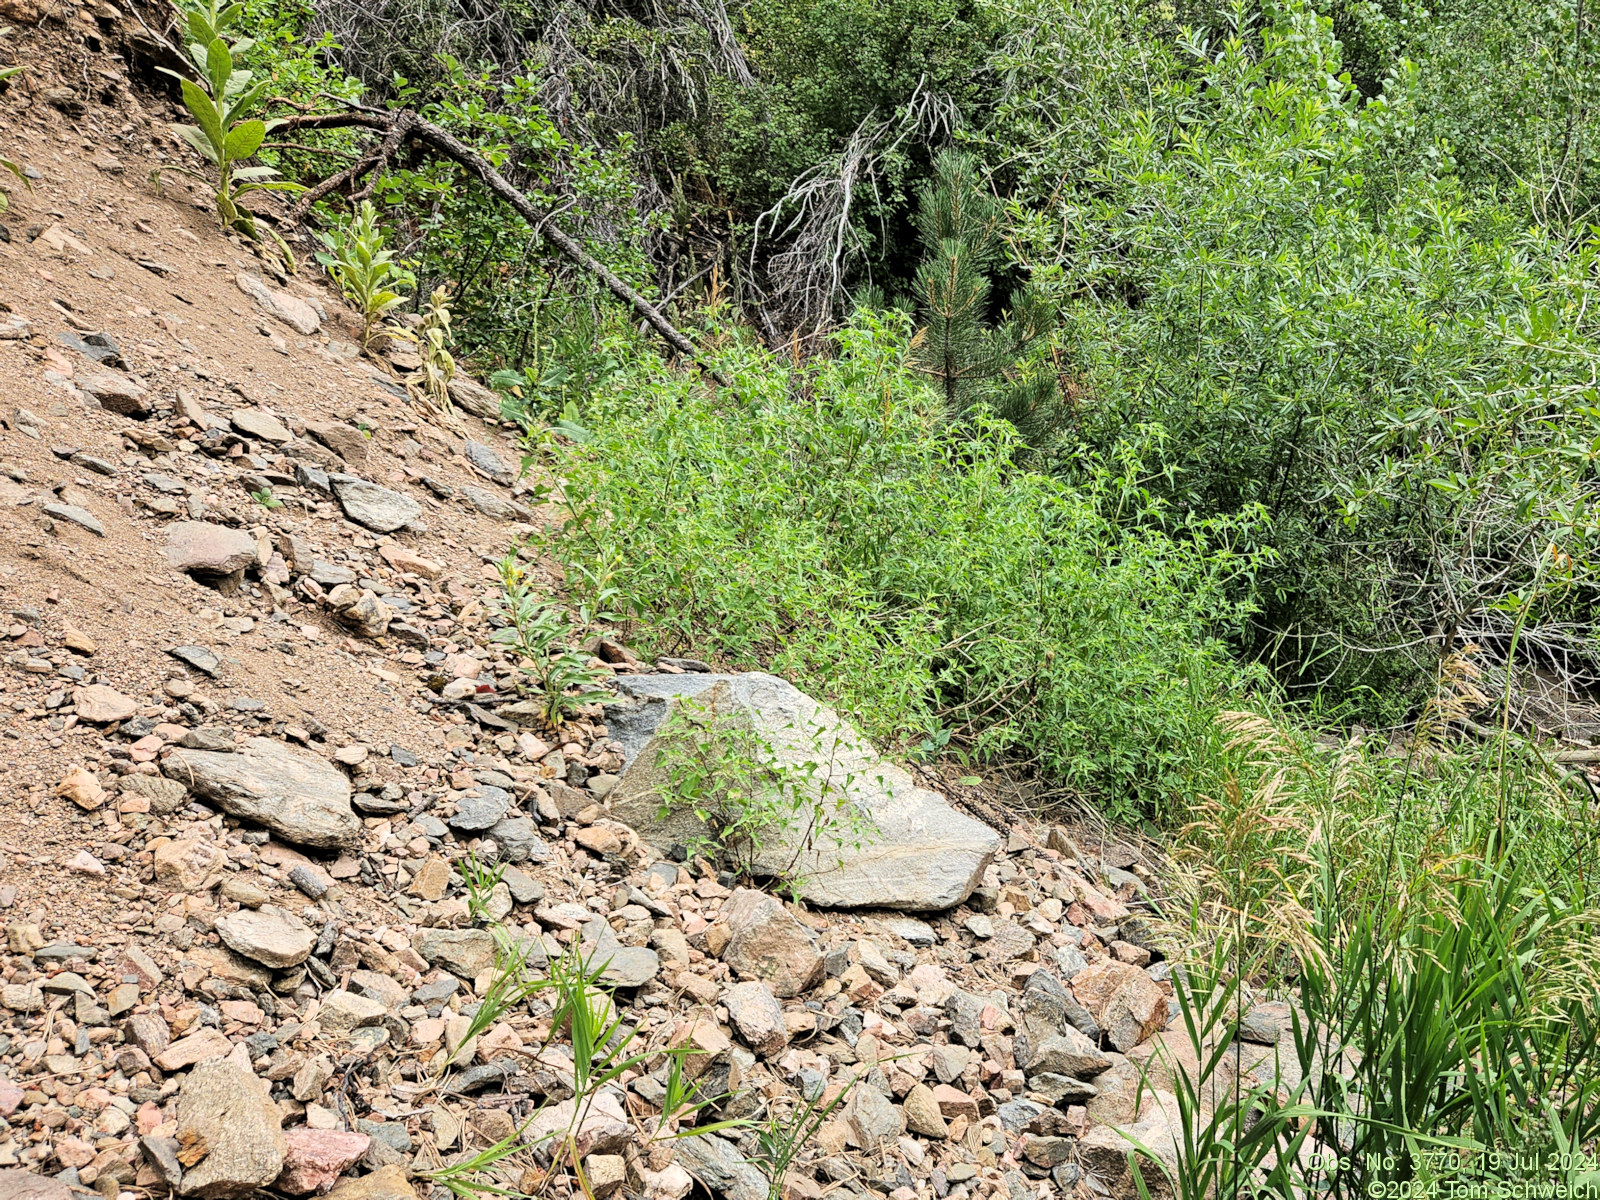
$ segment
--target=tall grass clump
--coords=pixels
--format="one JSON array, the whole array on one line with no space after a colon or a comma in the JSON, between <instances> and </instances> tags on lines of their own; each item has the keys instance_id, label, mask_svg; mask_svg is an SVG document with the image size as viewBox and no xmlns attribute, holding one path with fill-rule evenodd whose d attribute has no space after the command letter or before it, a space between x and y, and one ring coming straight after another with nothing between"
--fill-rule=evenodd
<instances>
[{"instance_id":1,"label":"tall grass clump","mask_svg":"<svg viewBox=\"0 0 1600 1200\"><path fill-rule=\"evenodd\" d=\"M1226 714L1228 769L1180 836L1181 891L1205 953L1176 977L1192 1067L1168 1072L1182 1118L1180 1144L1162 1165L1180 1197L1196 1200L1234 1187L1282 1196L1407 1194L1372 1188L1457 1188L1497 1181L1580 1179L1600 1131L1600 1044L1595 1025L1600 937L1595 814L1587 791L1539 762L1531 751L1488 744L1453 754L1428 735L1428 720L1408 743L1373 752L1354 743L1329 750L1254 715ZM1292 1026L1271 1053L1238 1037L1248 989L1289 1001ZM1143 1146L1147 1177L1160 1155Z\"/></svg>"},{"instance_id":2,"label":"tall grass clump","mask_svg":"<svg viewBox=\"0 0 1600 1200\"><path fill-rule=\"evenodd\" d=\"M1237 630L1247 611L1230 589L1256 565L1230 549L1245 519L1187 522L1158 503L1142 485L1141 454L1159 434L1135 430L1111 457L1086 462L1078 485L1018 467L1015 430L980 409L955 429L914 367L911 331L900 314L862 314L836 336L835 354L801 363L735 343L721 363L733 386L717 390L649 359L612 378L583 415L593 435L562 464L569 525L558 545L574 581L617 563L609 579L641 621L635 633L661 651L688 652L734 666L770 668L850 711L879 739L943 747L978 758L1002 754L1131 809L1181 788L1194 747L1222 695L1237 693L1247 678L1222 652L1220 639Z\"/></svg>"}]
</instances>

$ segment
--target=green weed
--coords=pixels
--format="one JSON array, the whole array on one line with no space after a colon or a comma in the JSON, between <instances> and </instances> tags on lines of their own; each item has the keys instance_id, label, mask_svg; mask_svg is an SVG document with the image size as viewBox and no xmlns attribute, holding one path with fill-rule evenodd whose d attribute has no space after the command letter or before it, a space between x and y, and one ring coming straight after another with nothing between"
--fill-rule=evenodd
<instances>
[{"instance_id":1,"label":"green weed","mask_svg":"<svg viewBox=\"0 0 1600 1200\"><path fill-rule=\"evenodd\" d=\"M492 641L510 648L517 655L518 667L528 679L540 705L542 718L555 729L584 706L611 695L595 686L608 676L603 672L588 666L586 658L567 645L576 629L558 609L536 598L523 570L513 552L499 563L502 593L496 608L508 623L492 635Z\"/></svg>"},{"instance_id":2,"label":"green weed","mask_svg":"<svg viewBox=\"0 0 1600 1200\"><path fill-rule=\"evenodd\" d=\"M316 234L326 249L314 255L334 279L342 293L362 317L361 343L364 350L369 346L375 325L409 299L400 289L416 287L415 275L395 258L393 252L385 247L385 236L378 223L376 211L370 201L362 201L348 223Z\"/></svg>"},{"instance_id":3,"label":"green weed","mask_svg":"<svg viewBox=\"0 0 1600 1200\"><path fill-rule=\"evenodd\" d=\"M255 44L247 37L229 42L224 35L239 22L245 11L242 2L219 8L218 0L209 0L209 7L197 10L175 5L189 32L187 50L199 77L199 83L170 71L179 81L184 105L196 124L173 126L174 130L216 168L215 203L223 228L260 240L254 217L239 206L240 197L257 190L300 191L298 183L270 179L278 173L273 167L238 165L255 154L277 120L264 121L251 115L264 101L272 80L254 78L254 72L236 68L236 61ZM164 171L175 171L209 183L204 177L177 165L155 170L156 179Z\"/></svg>"},{"instance_id":4,"label":"green weed","mask_svg":"<svg viewBox=\"0 0 1600 1200\"><path fill-rule=\"evenodd\" d=\"M810 731L816 757L797 762L782 762L768 739L749 725L748 719L717 710L716 705L681 701L659 733L659 767L665 776L659 814L662 820L675 811L690 811L708 832L689 841L689 855L707 854L713 861L728 863L744 878L773 877L792 890L804 881L795 871L800 858L812 851L827 856L871 839L872 822L850 799L851 776L840 774L836 761L837 737L827 746L828 732L819 725ZM778 847L792 847L787 861L774 858Z\"/></svg>"}]
</instances>

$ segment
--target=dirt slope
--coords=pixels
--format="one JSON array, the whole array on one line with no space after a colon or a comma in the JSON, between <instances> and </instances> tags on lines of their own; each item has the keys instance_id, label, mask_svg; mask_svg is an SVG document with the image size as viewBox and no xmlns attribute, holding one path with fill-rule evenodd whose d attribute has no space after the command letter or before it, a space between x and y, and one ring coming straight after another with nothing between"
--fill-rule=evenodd
<instances>
[{"instance_id":1,"label":"dirt slope","mask_svg":"<svg viewBox=\"0 0 1600 1200\"><path fill-rule=\"evenodd\" d=\"M98 141L111 128L157 130L130 95L75 120L38 98L51 89L33 80L34 99L15 85L1 101L0 147L39 176L30 190L12 187L8 244L0 244L0 334L0 592L7 665L0 675L3 775L0 838L14 863L0 878L0 901L25 913L83 903L110 912L122 903L99 886L46 868L84 849L103 856L118 834L49 793L69 767L127 765L126 751L105 742L106 727L73 718L72 689L99 681L138 702L137 719L159 723L181 700L252 732L311 729L328 745L399 746L431 762L441 758L447 721L417 697L430 616L470 647L472 630L456 630L450 608L494 592L492 563L528 525L486 516L462 496L462 483L510 502L515 492L468 465L465 438L426 417L385 369L357 355L348 312L307 271L281 285L264 262L219 233L210 211L181 188L159 191L147 181L157 153L137 143L138 132ZM171 526L192 519L243 532L275 554L288 536L328 566L324 579L352 577L405 596L421 637L354 640L328 609L255 578L228 595L176 569L166 553ZM296 462L358 475L412 498L422 511L416 523L390 537L350 522L334 497L292 483ZM236 282L241 274L309 303L319 329L307 335L263 309ZM520 457L505 431L462 411L458 427L512 470ZM208 647L223 661L213 680L166 654L180 644ZM96 362L67 342L108 334L126 367ZM392 568L381 552L400 546L441 567L421 575ZM132 417L107 410L87 386L143 393L106 402L149 411ZM100 533L43 511L61 504L91 513ZM222 427L205 450L186 439L202 432L179 409ZM274 418L292 436L285 443L238 430L271 428L251 416ZM267 509L250 495L264 480L283 507ZM50 46L49 27L32 36Z\"/></svg>"}]
</instances>

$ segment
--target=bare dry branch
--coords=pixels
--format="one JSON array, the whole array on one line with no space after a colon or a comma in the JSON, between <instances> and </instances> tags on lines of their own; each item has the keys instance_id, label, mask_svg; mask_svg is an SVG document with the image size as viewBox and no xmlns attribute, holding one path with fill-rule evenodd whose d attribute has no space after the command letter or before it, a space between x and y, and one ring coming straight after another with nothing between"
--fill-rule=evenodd
<instances>
[{"instance_id":1,"label":"bare dry branch","mask_svg":"<svg viewBox=\"0 0 1600 1200\"><path fill-rule=\"evenodd\" d=\"M769 288L766 299L788 319L791 326L809 335L829 324L839 308L849 270L864 254L857 231L855 207L858 193L864 189L876 192L880 172L887 157L914 138L929 142L953 134L960 116L949 95L926 91L924 77L901 112L881 121L870 114L858 126L836 158L816 165L797 177L778 201L755 220L750 259L753 274L762 242L787 242L787 246L769 259L766 266Z\"/></svg>"}]
</instances>

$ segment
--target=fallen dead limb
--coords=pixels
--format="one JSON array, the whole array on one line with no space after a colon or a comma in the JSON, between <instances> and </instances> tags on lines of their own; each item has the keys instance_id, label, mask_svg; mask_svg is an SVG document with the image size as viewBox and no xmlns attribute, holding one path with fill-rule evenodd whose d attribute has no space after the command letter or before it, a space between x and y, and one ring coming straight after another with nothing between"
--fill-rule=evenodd
<instances>
[{"instance_id":1,"label":"fallen dead limb","mask_svg":"<svg viewBox=\"0 0 1600 1200\"><path fill-rule=\"evenodd\" d=\"M674 350L692 360L707 377L726 387L729 381L718 371L705 362L691 340L677 329L652 302L585 250L579 242L550 221L550 216L500 174L486 159L444 129L425 120L412 110L384 111L355 105L345 112L288 116L277 128L283 131L364 127L383 136L353 164L313 186L303 194L286 216L285 224L294 227L304 222L314 204L330 194L351 187L368 174L374 178L353 194L356 200L370 195L374 181L401 147L409 142L455 162L475 174L486 187L520 214L540 237L568 259L599 279L609 292L628 305Z\"/></svg>"}]
</instances>

